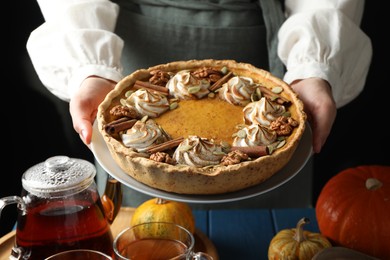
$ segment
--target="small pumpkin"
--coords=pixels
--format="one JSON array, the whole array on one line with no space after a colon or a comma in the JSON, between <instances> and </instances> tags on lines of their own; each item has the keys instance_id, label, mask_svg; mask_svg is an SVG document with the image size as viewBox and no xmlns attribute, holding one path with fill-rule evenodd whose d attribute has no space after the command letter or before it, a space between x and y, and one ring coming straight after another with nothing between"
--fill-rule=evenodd
<instances>
[{"instance_id":1,"label":"small pumpkin","mask_svg":"<svg viewBox=\"0 0 390 260\"><path fill-rule=\"evenodd\" d=\"M147 222L172 222L177 224L185 228L194 234L195 230L195 219L193 215L192 210L188 204L183 202L173 201L167 200L160 198L154 198L144 202L136 208L134 213L131 219L131 226Z\"/></svg>"},{"instance_id":2,"label":"small pumpkin","mask_svg":"<svg viewBox=\"0 0 390 260\"><path fill-rule=\"evenodd\" d=\"M382 259L390 259L390 252L389 247L390 243L390 166L374 165L363 165L356 167L348 168L333 176L323 187L318 197L316 205L316 215L320 231L324 235L331 241L333 245L342 246Z\"/></svg>"},{"instance_id":3,"label":"small pumpkin","mask_svg":"<svg viewBox=\"0 0 390 260\"><path fill-rule=\"evenodd\" d=\"M268 253L268 259L271 260L285 259L294 260L310 260L315 255L319 252L324 249L332 246L329 240L321 234L304 230L303 231L303 226L309 222L309 218L303 218L298 221L296 228L289 229L285 229L278 232L272 239L269 246Z\"/></svg>"}]
</instances>

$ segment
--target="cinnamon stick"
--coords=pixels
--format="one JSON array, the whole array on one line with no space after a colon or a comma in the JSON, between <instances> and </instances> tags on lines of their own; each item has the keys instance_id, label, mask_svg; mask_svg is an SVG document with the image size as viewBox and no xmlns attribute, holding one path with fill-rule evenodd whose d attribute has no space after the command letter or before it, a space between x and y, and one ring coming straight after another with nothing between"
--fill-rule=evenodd
<instances>
[{"instance_id":1,"label":"cinnamon stick","mask_svg":"<svg viewBox=\"0 0 390 260\"><path fill-rule=\"evenodd\" d=\"M209 88L210 91L214 91L220 88L224 83L228 81L228 80L233 74L232 72L228 72L227 74L217 81L211 86Z\"/></svg>"},{"instance_id":2,"label":"cinnamon stick","mask_svg":"<svg viewBox=\"0 0 390 260\"><path fill-rule=\"evenodd\" d=\"M164 95L169 95L169 90L168 88L156 85L153 84L148 82L137 80L134 84L133 88L136 89L145 89L149 90L156 91Z\"/></svg>"},{"instance_id":3,"label":"cinnamon stick","mask_svg":"<svg viewBox=\"0 0 390 260\"><path fill-rule=\"evenodd\" d=\"M173 139L160 144L154 145L148 148L148 152L150 153L154 153L164 151L178 146L184 139L183 137L178 137L180 138Z\"/></svg>"},{"instance_id":4,"label":"cinnamon stick","mask_svg":"<svg viewBox=\"0 0 390 260\"><path fill-rule=\"evenodd\" d=\"M276 93L272 92L272 90L268 89L269 88L263 86L259 86L259 88L265 97L270 98L268 99L275 100L278 104L283 105L291 104L290 103L290 101L284 98L280 95Z\"/></svg>"},{"instance_id":5,"label":"cinnamon stick","mask_svg":"<svg viewBox=\"0 0 390 260\"><path fill-rule=\"evenodd\" d=\"M117 120L111 122L105 125L105 131L110 134L112 135L113 134L119 133L119 132L124 130L129 129L137 122L137 119L131 119L124 117Z\"/></svg>"},{"instance_id":6,"label":"cinnamon stick","mask_svg":"<svg viewBox=\"0 0 390 260\"><path fill-rule=\"evenodd\" d=\"M233 146L231 149L232 151L237 150L238 150L246 154L250 157L252 158L256 158L270 154L267 146L262 145L260 146L242 147Z\"/></svg>"}]
</instances>

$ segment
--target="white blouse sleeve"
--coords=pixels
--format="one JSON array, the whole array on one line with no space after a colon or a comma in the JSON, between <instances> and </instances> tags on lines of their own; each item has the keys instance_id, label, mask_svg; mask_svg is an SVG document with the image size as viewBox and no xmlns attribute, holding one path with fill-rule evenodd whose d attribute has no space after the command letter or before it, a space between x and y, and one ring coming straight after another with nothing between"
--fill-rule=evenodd
<instances>
[{"instance_id":1,"label":"white blouse sleeve","mask_svg":"<svg viewBox=\"0 0 390 260\"><path fill-rule=\"evenodd\" d=\"M279 39L278 54L288 70L283 79L288 83L301 78L318 77L325 79L330 83L337 107L343 106L351 101L360 94L364 87L372 56L372 50L371 39L359 28L363 13L364 5L364 0L302 0L298 1L286 0L285 5L288 18L279 30L278 39Z\"/></svg>"},{"instance_id":2,"label":"white blouse sleeve","mask_svg":"<svg viewBox=\"0 0 390 260\"><path fill-rule=\"evenodd\" d=\"M55 95L64 100L69 101L72 95L86 77L94 75L118 81L123 77L120 59L123 47L123 40L113 33L119 10L117 5L107 0L38 0L45 22L31 33L27 43L27 50L36 71L42 83Z\"/></svg>"}]
</instances>

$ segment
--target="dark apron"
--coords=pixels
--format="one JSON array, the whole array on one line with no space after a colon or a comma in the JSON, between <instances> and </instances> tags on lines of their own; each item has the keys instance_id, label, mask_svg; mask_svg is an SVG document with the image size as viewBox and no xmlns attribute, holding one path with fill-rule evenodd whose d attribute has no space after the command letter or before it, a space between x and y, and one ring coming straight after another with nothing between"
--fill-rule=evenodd
<instances>
[{"instance_id":1,"label":"dark apron","mask_svg":"<svg viewBox=\"0 0 390 260\"><path fill-rule=\"evenodd\" d=\"M282 9L279 0L262 0L258 1L242 0L199 1L193 0L116 0L120 7L120 14L118 19L116 32L125 42L122 58L125 76L138 69L179 60L200 59L231 59L241 62L249 63L263 69L270 71L276 76L281 77L284 73L284 68L276 53L277 43L276 33L284 19ZM300 196L299 191L305 190L295 184L298 189L285 196L286 191L279 188L279 192L270 192L257 198L242 202L218 205L211 204L211 208L224 207L264 207L287 206L297 201L302 204L296 206L308 206L311 202L311 189ZM123 184L124 190L123 205L135 207L151 197L127 188ZM99 189L103 192L106 175L102 169L98 166L98 179ZM206 209L206 205L191 205L195 208L200 207ZM307 175L303 181L310 181Z\"/></svg>"},{"instance_id":2,"label":"dark apron","mask_svg":"<svg viewBox=\"0 0 390 260\"><path fill-rule=\"evenodd\" d=\"M204 1L172 0L118 0L120 11L116 32L125 42L122 61L125 75L129 74L137 69L178 60L201 59L231 59L241 62L245 62L270 71L276 75L281 76L284 68L276 55L276 43L273 31L278 29L283 20L283 14L278 0L265 0L261 1L239 0ZM267 35L269 31L273 32Z\"/></svg>"}]
</instances>

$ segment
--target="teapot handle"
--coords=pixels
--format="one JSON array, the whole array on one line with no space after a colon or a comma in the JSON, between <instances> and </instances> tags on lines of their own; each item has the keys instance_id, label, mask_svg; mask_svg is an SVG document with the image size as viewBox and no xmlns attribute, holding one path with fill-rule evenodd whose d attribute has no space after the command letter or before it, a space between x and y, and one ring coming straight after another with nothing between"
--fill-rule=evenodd
<instances>
[{"instance_id":1,"label":"teapot handle","mask_svg":"<svg viewBox=\"0 0 390 260\"><path fill-rule=\"evenodd\" d=\"M17 203L17 207L23 212L24 215L26 212L26 208L25 204L22 199L21 197L17 196L9 196L1 198L0 199L0 215L1 217L1 213L5 206L9 205L10 204Z\"/></svg>"},{"instance_id":2,"label":"teapot handle","mask_svg":"<svg viewBox=\"0 0 390 260\"><path fill-rule=\"evenodd\" d=\"M122 196L123 196L121 183L110 175L108 173L108 176L104 193L101 199L105 214L107 217L109 223L112 224L112 223L116 217L121 207L122 201Z\"/></svg>"}]
</instances>

